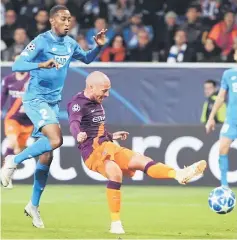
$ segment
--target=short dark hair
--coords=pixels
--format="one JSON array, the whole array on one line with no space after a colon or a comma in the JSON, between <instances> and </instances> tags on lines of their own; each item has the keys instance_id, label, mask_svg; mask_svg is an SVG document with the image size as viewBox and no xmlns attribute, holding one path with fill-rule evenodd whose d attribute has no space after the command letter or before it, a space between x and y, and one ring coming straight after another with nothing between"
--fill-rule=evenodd
<instances>
[{"instance_id":1,"label":"short dark hair","mask_svg":"<svg viewBox=\"0 0 237 240\"><path fill-rule=\"evenodd\" d=\"M59 11L62 10L68 10L68 8L66 6L62 5L57 5L53 7L52 7L49 14L51 18L52 17Z\"/></svg>"},{"instance_id":2,"label":"short dark hair","mask_svg":"<svg viewBox=\"0 0 237 240\"><path fill-rule=\"evenodd\" d=\"M201 12L201 6L196 4L191 4L190 6L189 4L187 11L191 9L195 9L197 12Z\"/></svg>"},{"instance_id":3,"label":"short dark hair","mask_svg":"<svg viewBox=\"0 0 237 240\"><path fill-rule=\"evenodd\" d=\"M205 81L205 85L207 83L212 84L215 88L217 86L217 82L215 80L209 79Z\"/></svg>"}]
</instances>

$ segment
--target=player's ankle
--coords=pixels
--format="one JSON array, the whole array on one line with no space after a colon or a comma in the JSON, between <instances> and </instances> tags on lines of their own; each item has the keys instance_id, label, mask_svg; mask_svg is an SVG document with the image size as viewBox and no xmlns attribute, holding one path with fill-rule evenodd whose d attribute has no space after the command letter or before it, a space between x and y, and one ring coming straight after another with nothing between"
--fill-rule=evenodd
<instances>
[{"instance_id":1,"label":"player's ankle","mask_svg":"<svg viewBox=\"0 0 237 240\"><path fill-rule=\"evenodd\" d=\"M120 221L120 213L118 212L111 212L111 222L115 222Z\"/></svg>"}]
</instances>

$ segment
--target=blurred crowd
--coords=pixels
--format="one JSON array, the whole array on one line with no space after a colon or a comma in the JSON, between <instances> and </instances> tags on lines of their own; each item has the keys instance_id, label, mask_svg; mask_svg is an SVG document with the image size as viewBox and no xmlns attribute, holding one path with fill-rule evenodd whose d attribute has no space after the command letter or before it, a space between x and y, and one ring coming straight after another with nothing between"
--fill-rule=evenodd
<instances>
[{"instance_id":1,"label":"blurred crowd","mask_svg":"<svg viewBox=\"0 0 237 240\"><path fill-rule=\"evenodd\" d=\"M75 39L85 51L95 47L93 36L103 28L108 28L107 32L108 44L104 48L97 60L104 62L121 62L125 61L142 62L149 62L153 61L160 62L234 62L234 55L237 50L237 0L118 0L1 0L1 58L5 61L12 61L14 56L20 53L30 41L39 34L44 32L50 29L49 20L49 9L56 4L66 5L70 11L72 16L71 25L69 35Z\"/></svg>"}]
</instances>

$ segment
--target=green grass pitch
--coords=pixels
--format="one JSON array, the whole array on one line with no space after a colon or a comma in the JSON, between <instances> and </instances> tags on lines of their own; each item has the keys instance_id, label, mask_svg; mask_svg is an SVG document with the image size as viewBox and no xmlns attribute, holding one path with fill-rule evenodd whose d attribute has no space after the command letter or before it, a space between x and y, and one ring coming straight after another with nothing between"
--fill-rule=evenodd
<instances>
[{"instance_id":1,"label":"green grass pitch","mask_svg":"<svg viewBox=\"0 0 237 240\"><path fill-rule=\"evenodd\" d=\"M207 200L211 187L202 188L185 186L183 187L146 187L124 186L122 189L122 211L121 216L126 234L120 237L123 239L230 239L237 239L237 207L230 213L226 215L219 215L211 211L208 206ZM37 229L32 226L31 219L24 216L23 210L30 197L32 186L26 185L16 185L14 189L10 190L2 189L1 220L2 239L68 239L118 239L118 236L108 233L110 221L104 186L55 186L51 185L47 186L43 196L40 210L46 229ZM232 189L237 195L237 188Z\"/></svg>"}]
</instances>

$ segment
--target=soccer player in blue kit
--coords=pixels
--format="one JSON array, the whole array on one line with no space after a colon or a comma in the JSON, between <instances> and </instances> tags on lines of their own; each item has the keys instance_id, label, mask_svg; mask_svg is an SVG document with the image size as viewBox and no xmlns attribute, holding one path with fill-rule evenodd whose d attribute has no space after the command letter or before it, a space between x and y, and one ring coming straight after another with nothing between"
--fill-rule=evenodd
<instances>
[{"instance_id":1,"label":"soccer player in blue kit","mask_svg":"<svg viewBox=\"0 0 237 240\"><path fill-rule=\"evenodd\" d=\"M38 208L41 195L46 185L50 165L53 158L52 151L61 146L63 141L58 119L59 108L58 104L61 99L61 94L71 59L76 59L88 64L93 61L100 51L101 48L106 42L105 30L100 31L94 38L98 46L90 51L86 52L81 49L77 42L67 35L69 29L71 18L70 12L65 6L57 5L50 10L50 18L51 30L37 36L24 50L19 57L14 63L12 69L13 71L22 72L30 71L31 76L28 87L23 98L23 105L26 113L34 125L33 136L39 139L36 142L17 155L8 155L5 159L5 164L2 169L1 179L2 185L7 187L17 167L17 165L30 158L40 156L35 170L34 179L33 191L31 199L24 209L26 215L32 217L33 225L38 228L44 228L44 224L40 216Z\"/></svg>"},{"instance_id":2,"label":"soccer player in blue kit","mask_svg":"<svg viewBox=\"0 0 237 240\"><path fill-rule=\"evenodd\" d=\"M208 121L206 125L206 132L209 133L215 129L215 122L214 118L218 110L224 102L228 93L228 100L227 113L225 121L221 129L220 134L220 138L219 163L221 174L221 185L224 187L228 187L227 172L228 174L228 156L231 144L237 137L237 69L229 69L224 72L222 77L221 84L221 88L210 115ZM237 60L237 54L233 57Z\"/></svg>"}]
</instances>

